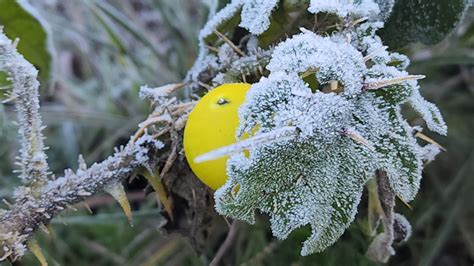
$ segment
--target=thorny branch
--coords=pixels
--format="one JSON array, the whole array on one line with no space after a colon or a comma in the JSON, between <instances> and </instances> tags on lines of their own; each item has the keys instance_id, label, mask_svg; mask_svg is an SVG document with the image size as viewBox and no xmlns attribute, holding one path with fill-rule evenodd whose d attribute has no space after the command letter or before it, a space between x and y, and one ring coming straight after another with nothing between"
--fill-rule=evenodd
<instances>
[{"instance_id":1,"label":"thorny branch","mask_svg":"<svg viewBox=\"0 0 474 266\"><path fill-rule=\"evenodd\" d=\"M0 252L0 258L4 259L10 256L13 261L24 253L25 248L24 243L27 239L40 225L48 223L52 218L58 214L68 206L77 203L94 194L106 187L132 175L138 171L141 167L149 167L155 163L148 159L153 158L152 154L162 147L158 141L153 140L149 135L141 137L136 143L131 142L104 161L93 165L88 170L79 170L75 172L67 170L64 176L49 182L41 191L39 199L32 199L26 196L18 200L12 205L10 210L5 212L0 218L0 245L2 249Z\"/></svg>"},{"instance_id":2,"label":"thorny branch","mask_svg":"<svg viewBox=\"0 0 474 266\"><path fill-rule=\"evenodd\" d=\"M39 96L38 92L39 84L36 78L38 71L16 51L16 43L11 42L0 29L0 69L7 73L13 89L10 94L9 100L14 101L18 115L21 148L19 161L20 175L25 185L17 190L15 194L15 202L6 210L0 209L0 261L7 259L14 261L23 255L26 249L25 243L37 228L46 224L68 206L77 203L94 194L109 187L114 186L122 180L136 174L144 168L149 169L155 169L161 158L157 151L163 147L163 143L156 139L168 132L176 139L176 132L183 128L188 111L193 107L194 103L180 103L174 98L165 103L160 99L167 96L181 86L172 86L170 90L156 90L144 88L143 98L154 94L152 101L157 105L164 104L166 110L158 106L146 121L141 124L139 129L126 146L118 148L115 153L101 163L95 163L88 169L80 157L80 168L75 172L71 170L66 170L64 176L54 179L48 180L48 168L41 130L43 129L41 118L39 114ZM177 142L173 141L173 152L167 161L174 161L177 151ZM158 133L152 134L156 124L164 123L159 129Z\"/></svg>"},{"instance_id":3,"label":"thorny branch","mask_svg":"<svg viewBox=\"0 0 474 266\"><path fill-rule=\"evenodd\" d=\"M12 101L15 106L18 118L19 134L19 140L21 147L19 153L18 161L20 177L25 185L32 188L41 188L47 181L48 170L47 157L44 151L46 148L43 142L44 137L41 132L43 128L41 117L39 111L39 83L37 79L38 72L31 63L24 59L24 57L16 51L17 42L12 42L3 34L3 30L0 26L0 69L6 72L12 85L12 89L6 102ZM40 195L32 194L36 197Z\"/></svg>"}]
</instances>

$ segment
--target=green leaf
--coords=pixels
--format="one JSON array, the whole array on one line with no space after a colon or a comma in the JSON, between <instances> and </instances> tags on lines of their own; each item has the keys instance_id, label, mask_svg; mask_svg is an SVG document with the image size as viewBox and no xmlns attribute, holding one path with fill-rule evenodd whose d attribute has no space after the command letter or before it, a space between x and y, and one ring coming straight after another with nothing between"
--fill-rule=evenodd
<instances>
[{"instance_id":1,"label":"green leaf","mask_svg":"<svg viewBox=\"0 0 474 266\"><path fill-rule=\"evenodd\" d=\"M39 70L39 79L44 84L50 79L53 56L52 49L52 45L48 37L49 35L48 31L43 21L35 9L29 4L26 1L0 0L0 25L4 27L5 34L11 39L19 38L18 51L31 63Z\"/></svg>"},{"instance_id":2,"label":"green leaf","mask_svg":"<svg viewBox=\"0 0 474 266\"><path fill-rule=\"evenodd\" d=\"M445 39L448 34L458 25L468 5L468 0L397 0L394 7L391 15L386 23L384 28L378 32L384 41L391 49L395 49L403 47L412 42L419 42L430 45L435 44Z\"/></svg>"}]
</instances>

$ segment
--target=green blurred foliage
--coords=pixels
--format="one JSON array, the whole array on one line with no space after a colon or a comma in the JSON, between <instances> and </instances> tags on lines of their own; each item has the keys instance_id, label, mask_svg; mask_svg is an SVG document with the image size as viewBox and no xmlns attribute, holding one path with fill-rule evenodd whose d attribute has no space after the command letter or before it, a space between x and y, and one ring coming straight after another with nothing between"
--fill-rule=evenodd
<instances>
[{"instance_id":1,"label":"green blurred foliage","mask_svg":"<svg viewBox=\"0 0 474 266\"><path fill-rule=\"evenodd\" d=\"M419 42L432 45L436 44L446 38L458 24L462 18L466 9L470 5L468 0L419 0L415 1L409 0L396 0L392 13L386 23L384 28L379 31L380 36L391 49L395 49L403 47L413 42Z\"/></svg>"},{"instance_id":2,"label":"green blurred foliage","mask_svg":"<svg viewBox=\"0 0 474 266\"><path fill-rule=\"evenodd\" d=\"M48 27L41 17L32 6L25 1L0 0L0 25L3 25L5 33L12 40L18 38L22 40L18 45L18 51L40 71L39 76L40 81L44 84L48 84L50 78L52 62L52 44L48 38ZM0 85L4 79L0 78Z\"/></svg>"}]
</instances>

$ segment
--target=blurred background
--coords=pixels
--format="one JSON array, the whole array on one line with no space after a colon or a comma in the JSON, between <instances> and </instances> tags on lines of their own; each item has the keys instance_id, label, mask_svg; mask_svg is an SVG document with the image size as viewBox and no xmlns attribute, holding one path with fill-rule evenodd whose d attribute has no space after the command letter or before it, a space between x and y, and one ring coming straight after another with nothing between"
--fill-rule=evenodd
<instances>
[{"instance_id":1,"label":"blurred background","mask_svg":"<svg viewBox=\"0 0 474 266\"><path fill-rule=\"evenodd\" d=\"M208 7L200 0L97 0L75 1L45 0L31 1L50 28L53 40L54 62L52 79L41 87L42 116L47 127L45 131L49 160L53 172L60 174L66 168L76 168L79 154L83 154L88 163L100 161L113 152L113 147L125 143L150 110L149 104L138 98L139 85L157 86L181 81L193 63L197 53L197 34L207 18ZM413 45L402 50L413 61L409 72L428 76L421 83L423 96L439 106L449 126L449 137L428 134L448 150L426 167L420 193L410 208L398 201L397 211L405 215L412 224L414 231L412 239L396 248L397 254L390 260L389 265L473 265L474 260L474 10L471 9L458 29L443 42L435 46ZM200 250L196 251L187 239L179 235L167 235L159 228L166 222L153 195L146 192L147 183L139 178L126 184L129 198L134 211L133 228L129 225L119 206L108 194L95 195L87 201L92 213L81 203L52 221L48 232L37 231L37 238L50 265L207 265L213 258L225 239L228 229L223 219L210 227L208 239ZM222 265L375 265L364 256L370 240L366 233L366 202L359 206L359 218L336 244L323 253L303 258L299 256L300 244L308 234L308 227L293 233L286 241L279 241L271 236L266 217L260 216L255 226L239 223L229 250L222 259ZM0 198L11 199L14 187L19 186L19 180L12 174L17 148L15 117L11 105L0 105ZM38 265L33 255L28 254L17 265ZM410 122L417 123L417 117L407 110Z\"/></svg>"}]
</instances>

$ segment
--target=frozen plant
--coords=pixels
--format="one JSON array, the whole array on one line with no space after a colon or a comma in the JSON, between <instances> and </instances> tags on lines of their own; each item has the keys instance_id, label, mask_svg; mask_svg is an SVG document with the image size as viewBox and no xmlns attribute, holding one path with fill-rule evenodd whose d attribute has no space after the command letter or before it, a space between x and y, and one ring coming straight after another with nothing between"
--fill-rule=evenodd
<instances>
[{"instance_id":1,"label":"frozen plant","mask_svg":"<svg viewBox=\"0 0 474 266\"><path fill-rule=\"evenodd\" d=\"M172 84L157 88L141 87L140 97L151 100L153 107L148 119L142 123L127 145L119 149L105 161L87 167L81 156L78 171L67 170L59 179L48 173L39 109L37 71L16 50L16 42L11 42L0 30L0 69L8 74L13 88L10 95L18 113L20 141L19 172L24 185L15 190L15 200L8 210L0 210L0 260L15 260L25 252L27 242L35 230L48 222L65 208L103 190L117 198L130 220L130 208L120 181L146 169L150 173L160 165L159 179L147 178L163 200L163 205L171 220L173 212L161 179L172 170L175 178L193 178L180 155L181 134L189 114L200 95L220 84L232 82L253 83L239 112L240 122L236 133L237 143L202 155L195 160L200 162L230 155L227 165L228 180L215 194L215 208L220 214L253 223L258 212L269 215L273 234L282 240L298 228L308 226L312 232L303 245L302 256L322 251L337 241L353 221L365 186L369 187L372 244L368 248L367 255L378 262L386 262L395 252L393 244L405 241L410 237L411 227L407 219L394 211L396 196L406 202L413 200L418 193L423 165L432 160L443 148L421 133L422 127L410 125L401 113L401 105L411 106L425 120L427 128L442 135L447 135L447 127L437 107L422 97L417 80L425 76L408 74L409 59L404 55L389 51L378 34L397 12L397 0L231 0L219 11L215 1L207 1L211 6L210 18L199 35L200 53L182 84ZM197 184L189 179L184 182L172 182L178 189L167 187L183 199L180 193L192 191L192 206L198 206L194 198L196 190L181 184ZM416 141L416 136L431 143L423 147ZM157 151L164 148L168 150L161 155ZM181 88L187 89L184 94L176 91ZM452 27L442 28L442 34Z\"/></svg>"},{"instance_id":2,"label":"frozen plant","mask_svg":"<svg viewBox=\"0 0 474 266\"><path fill-rule=\"evenodd\" d=\"M136 174L141 169L154 169L157 163L156 152L164 147L163 143L147 134L146 129L149 125L142 127L126 146L116 149L115 153L102 162L93 164L88 168L85 164L83 158L79 158L79 169L75 172L69 169L65 171L64 175L56 178L49 174L42 134L43 125L39 111L39 99L37 75L38 71L21 55L16 50L17 41L13 42L4 35L2 27L0 29L0 71L4 71L8 76L12 88L8 95L8 101L12 101L15 105L18 116L19 138L21 147L18 162L19 169L18 173L24 185L15 189L14 196L14 201L7 210L0 209L0 261L8 259L14 261L22 256L27 248L26 243L36 229L48 223L51 219L69 206L78 202L102 190L109 191L120 202L126 213L129 208L127 199L121 195L122 189L121 180ZM178 112L170 103L167 107L177 114L187 111L181 105ZM162 96L168 90L164 90L155 94ZM149 94L150 90L144 89L144 97ZM155 112L155 119L160 116Z\"/></svg>"},{"instance_id":3,"label":"frozen plant","mask_svg":"<svg viewBox=\"0 0 474 266\"><path fill-rule=\"evenodd\" d=\"M417 131L402 116L400 106L407 102L424 118L429 129L443 135L447 134L447 128L436 106L421 97L417 81L422 75L410 75L405 71L410 61L401 54L389 52L376 33L393 7L393 2L371 1L323 1L311 0L307 11L314 13L332 13L349 22L328 36L321 36L306 28L301 28L301 33L291 36L273 48L266 70L268 74L252 85L239 112L240 124L235 135L240 142L203 155L196 160L203 161L231 154L227 164L228 181L215 194L216 210L224 215L254 224L256 211L269 214L273 235L284 240L295 229L310 225L312 234L303 244L302 255L320 252L335 242L354 220L364 187L371 178L377 179L380 203L385 211L379 213L384 226L384 233L376 236L367 254L374 259L385 262L394 252L392 245L395 239L409 237L409 224L393 213L395 195L408 202L414 199L419 189L424 160L430 162L439 150L430 145L423 147L418 144L413 133ZM256 36L265 32L261 28L268 28L269 14L276 2L270 1L255 6L255 1L232 1L207 24L201 33L201 56L188 76L191 80L210 67L209 58L219 58L209 52L203 44L213 31L242 8L240 25ZM399 236L393 226L403 224L404 237ZM260 11L258 20L253 14ZM250 139L241 139L250 134Z\"/></svg>"}]
</instances>

